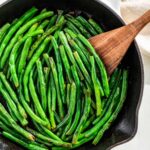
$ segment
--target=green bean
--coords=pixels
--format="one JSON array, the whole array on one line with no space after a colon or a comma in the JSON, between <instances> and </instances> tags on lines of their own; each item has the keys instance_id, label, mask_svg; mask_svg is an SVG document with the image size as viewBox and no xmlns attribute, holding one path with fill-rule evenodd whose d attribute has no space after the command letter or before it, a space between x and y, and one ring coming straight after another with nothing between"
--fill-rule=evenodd
<instances>
[{"instance_id":1,"label":"green bean","mask_svg":"<svg viewBox=\"0 0 150 150\"><path fill-rule=\"evenodd\" d=\"M117 70L116 68L111 76L109 81L110 89L111 91L113 88L113 87L115 84L117 80L116 80L119 73L119 69L117 67Z\"/></svg>"},{"instance_id":2,"label":"green bean","mask_svg":"<svg viewBox=\"0 0 150 150\"><path fill-rule=\"evenodd\" d=\"M55 112L56 110L56 99L57 97L56 94L57 96L56 92L56 88L54 80L53 75L52 75L50 84L52 96L52 111Z\"/></svg>"},{"instance_id":3,"label":"green bean","mask_svg":"<svg viewBox=\"0 0 150 150\"><path fill-rule=\"evenodd\" d=\"M10 28L15 25L18 20L19 19L14 19L12 23L11 22L11 26L7 29L8 30L4 32L6 33L3 33L0 39L0 43L3 42L3 41L5 37L9 31ZM7 24L6 26L8 26ZM5 26L5 25L4 24L4 26ZM0 53L1 53L1 52L0 51Z\"/></svg>"},{"instance_id":4,"label":"green bean","mask_svg":"<svg viewBox=\"0 0 150 150\"><path fill-rule=\"evenodd\" d=\"M85 26L88 31L93 35L97 35L97 33L90 23L84 18L82 16L78 16L77 19L83 26Z\"/></svg>"},{"instance_id":5,"label":"green bean","mask_svg":"<svg viewBox=\"0 0 150 150\"><path fill-rule=\"evenodd\" d=\"M36 131L29 128L27 128L28 131L34 135L42 140L52 143L57 146L71 147L70 146L72 145L70 144L62 141L58 141L51 138L45 136L41 134Z\"/></svg>"},{"instance_id":6,"label":"green bean","mask_svg":"<svg viewBox=\"0 0 150 150\"><path fill-rule=\"evenodd\" d=\"M23 34L28 28L38 21L39 21L51 16L52 14L53 16L53 12L49 12L51 11L47 12L37 16L30 20L30 21L20 28L16 34L12 39L9 45L6 49L4 54L3 55L2 59L1 60L1 67L2 69L8 57L11 50L14 45L14 44L17 40L19 36Z\"/></svg>"},{"instance_id":7,"label":"green bean","mask_svg":"<svg viewBox=\"0 0 150 150\"><path fill-rule=\"evenodd\" d=\"M62 30L59 34L59 39L60 37L61 42L64 46L66 50L66 52L69 58L73 65L74 63L75 65L75 60L71 51L71 49L68 43L67 38L66 38L64 33L63 32Z\"/></svg>"},{"instance_id":8,"label":"green bean","mask_svg":"<svg viewBox=\"0 0 150 150\"><path fill-rule=\"evenodd\" d=\"M65 35L69 42L69 40L72 40L70 35L67 33L65 33Z\"/></svg>"},{"instance_id":9,"label":"green bean","mask_svg":"<svg viewBox=\"0 0 150 150\"><path fill-rule=\"evenodd\" d=\"M69 106L70 96L70 88L71 86L69 82L67 85L66 98L67 107L69 110Z\"/></svg>"},{"instance_id":10,"label":"green bean","mask_svg":"<svg viewBox=\"0 0 150 150\"><path fill-rule=\"evenodd\" d=\"M10 23L5 23L4 25L0 27L0 38L3 33L4 31L5 33L5 29L6 30L11 26Z\"/></svg>"},{"instance_id":11,"label":"green bean","mask_svg":"<svg viewBox=\"0 0 150 150\"><path fill-rule=\"evenodd\" d=\"M67 28L64 29L66 33L67 33L71 36L74 41L78 46L82 52L86 57L88 60L89 58L89 51L87 49L77 37L77 35L71 30Z\"/></svg>"},{"instance_id":12,"label":"green bean","mask_svg":"<svg viewBox=\"0 0 150 150\"><path fill-rule=\"evenodd\" d=\"M72 22L68 21L66 23L67 27L71 30L76 34L81 34L77 27L75 26L74 25Z\"/></svg>"},{"instance_id":13,"label":"green bean","mask_svg":"<svg viewBox=\"0 0 150 150\"><path fill-rule=\"evenodd\" d=\"M84 54L87 58L88 60L90 55L89 52L89 51L82 43L78 38L73 39L75 40L75 41L78 45Z\"/></svg>"},{"instance_id":14,"label":"green bean","mask_svg":"<svg viewBox=\"0 0 150 150\"><path fill-rule=\"evenodd\" d=\"M90 51L93 55L95 59L99 69L101 76L102 80L102 84L104 91L104 92L106 96L107 97L108 97L110 92L109 88L108 79L105 67L104 66L104 65L97 54L96 54L95 50L86 38L80 34L79 36L78 34L78 37L83 43L86 47L90 49Z\"/></svg>"},{"instance_id":15,"label":"green bean","mask_svg":"<svg viewBox=\"0 0 150 150\"><path fill-rule=\"evenodd\" d=\"M12 130L13 129L9 127L1 121L0 122L0 128L7 132L8 132L15 136L21 138L19 139L24 139L25 140L21 135Z\"/></svg>"},{"instance_id":16,"label":"green bean","mask_svg":"<svg viewBox=\"0 0 150 150\"><path fill-rule=\"evenodd\" d=\"M15 56L17 51L23 42L26 41L27 38L31 36L35 36L39 34L43 33L43 30L38 30L30 34L25 36L16 43L10 55L9 64L11 75L11 76L16 87L20 86L19 85L19 83L16 70L15 63Z\"/></svg>"},{"instance_id":17,"label":"green bean","mask_svg":"<svg viewBox=\"0 0 150 150\"><path fill-rule=\"evenodd\" d=\"M72 79L71 75L69 62L67 57L66 54L65 50L63 45L62 45L58 48L60 49L60 53L63 64L68 78L68 79L71 84Z\"/></svg>"},{"instance_id":18,"label":"green bean","mask_svg":"<svg viewBox=\"0 0 150 150\"><path fill-rule=\"evenodd\" d=\"M47 20L45 20L39 25L38 29L43 29L47 27L49 23L49 20L45 19Z\"/></svg>"},{"instance_id":19,"label":"green bean","mask_svg":"<svg viewBox=\"0 0 150 150\"><path fill-rule=\"evenodd\" d=\"M56 25L60 20L60 19L62 16L64 11L62 10L58 10L58 16L56 21Z\"/></svg>"},{"instance_id":20,"label":"green bean","mask_svg":"<svg viewBox=\"0 0 150 150\"><path fill-rule=\"evenodd\" d=\"M32 77L33 73L32 71L30 74L29 88L32 99L35 105L38 112L42 119L46 121L48 124L48 128L50 125L47 118L45 113L44 110L43 110L38 98L38 96L37 96L35 88Z\"/></svg>"},{"instance_id":21,"label":"green bean","mask_svg":"<svg viewBox=\"0 0 150 150\"><path fill-rule=\"evenodd\" d=\"M79 71L79 75L82 81L84 78L76 62L71 49L69 45L66 37L65 36L64 32L62 30L59 34L59 39L60 37L61 42L64 46L66 52L70 61L73 65L76 65L77 69L78 73Z\"/></svg>"},{"instance_id":22,"label":"green bean","mask_svg":"<svg viewBox=\"0 0 150 150\"><path fill-rule=\"evenodd\" d=\"M60 147L52 147L52 150L68 150L68 148Z\"/></svg>"},{"instance_id":23,"label":"green bean","mask_svg":"<svg viewBox=\"0 0 150 150\"><path fill-rule=\"evenodd\" d=\"M89 32L83 27L85 26L82 26L82 25L78 20L73 17L69 17L71 16L67 17L67 19L71 22L78 28L79 28L80 32L87 38L90 38L91 36Z\"/></svg>"},{"instance_id":24,"label":"green bean","mask_svg":"<svg viewBox=\"0 0 150 150\"><path fill-rule=\"evenodd\" d=\"M44 132L39 123L38 123L33 120L32 119L33 124L37 131L46 136L48 135ZM36 113L37 115L37 112L35 112ZM36 111L36 109L34 110ZM32 107L32 109L33 109L33 108Z\"/></svg>"},{"instance_id":25,"label":"green bean","mask_svg":"<svg viewBox=\"0 0 150 150\"><path fill-rule=\"evenodd\" d=\"M64 112L61 98L60 94L60 90L58 82L58 74L56 69L56 65L52 57L50 57L49 60L52 72L55 84L56 88L57 95L58 105L59 114L62 120L64 117Z\"/></svg>"},{"instance_id":26,"label":"green bean","mask_svg":"<svg viewBox=\"0 0 150 150\"><path fill-rule=\"evenodd\" d=\"M21 136L20 134L15 132L15 131L12 130L12 128L7 127L4 123L0 121L0 128L1 128L6 132L7 132L16 137L19 138L19 139L24 141L25 142L33 144L40 145L38 143L34 141L30 141Z\"/></svg>"},{"instance_id":27,"label":"green bean","mask_svg":"<svg viewBox=\"0 0 150 150\"><path fill-rule=\"evenodd\" d=\"M97 75L97 80L99 87L101 95L101 97L105 96L104 91L102 87L101 83L98 76ZM103 108L103 107L102 106L102 108Z\"/></svg>"},{"instance_id":28,"label":"green bean","mask_svg":"<svg viewBox=\"0 0 150 150\"><path fill-rule=\"evenodd\" d=\"M21 145L26 148L28 147L28 143L24 142L18 138L14 137L12 134L8 133L8 130L7 132L3 132L3 136L4 136L9 139Z\"/></svg>"},{"instance_id":29,"label":"green bean","mask_svg":"<svg viewBox=\"0 0 150 150\"><path fill-rule=\"evenodd\" d=\"M18 125L16 123L11 117L1 103L0 104L0 115L1 113L4 117L2 121L7 120L8 120L9 123L7 125L12 127L13 128L19 133L28 139L32 141L34 141L34 136L22 128Z\"/></svg>"},{"instance_id":30,"label":"green bean","mask_svg":"<svg viewBox=\"0 0 150 150\"><path fill-rule=\"evenodd\" d=\"M35 52L32 58L29 62L26 68L23 79L24 92L25 96L25 100L29 102L30 100L27 86L29 78L28 76L30 72L30 71L32 68L34 64L39 57L42 53L47 45L50 41L50 37L49 37L45 38L45 39L38 49L37 48L36 54Z\"/></svg>"},{"instance_id":31,"label":"green bean","mask_svg":"<svg viewBox=\"0 0 150 150\"><path fill-rule=\"evenodd\" d=\"M72 65L71 68L72 73L75 83L77 86L77 92L80 93L80 82L79 77L77 73L77 71L75 65ZM76 96L78 97L76 98L79 98L80 94Z\"/></svg>"},{"instance_id":32,"label":"green bean","mask_svg":"<svg viewBox=\"0 0 150 150\"><path fill-rule=\"evenodd\" d=\"M74 114L76 103L76 86L74 82L71 83L70 95L70 99L68 112L64 119L63 118L62 122L57 125L57 129L61 127L65 124L71 119L72 119L73 114Z\"/></svg>"},{"instance_id":33,"label":"green bean","mask_svg":"<svg viewBox=\"0 0 150 150\"><path fill-rule=\"evenodd\" d=\"M60 124L61 120L58 114L56 113L58 112L54 112L54 113L55 118L58 124L59 122Z\"/></svg>"},{"instance_id":34,"label":"green bean","mask_svg":"<svg viewBox=\"0 0 150 150\"><path fill-rule=\"evenodd\" d=\"M42 140L38 138L37 137L36 141L41 144L48 147L52 147L53 144L50 143Z\"/></svg>"},{"instance_id":35,"label":"green bean","mask_svg":"<svg viewBox=\"0 0 150 150\"><path fill-rule=\"evenodd\" d=\"M66 133L69 129L71 125L72 121L72 118L71 118L65 128L61 137L64 141L66 138Z\"/></svg>"},{"instance_id":36,"label":"green bean","mask_svg":"<svg viewBox=\"0 0 150 150\"><path fill-rule=\"evenodd\" d=\"M71 126L66 133L66 135L72 135L76 128L79 122L80 117L81 113L81 104L80 99L77 99L77 103L76 112L74 119L74 120Z\"/></svg>"},{"instance_id":37,"label":"green bean","mask_svg":"<svg viewBox=\"0 0 150 150\"><path fill-rule=\"evenodd\" d=\"M47 12L47 9L45 8L41 10L40 14Z\"/></svg>"},{"instance_id":38,"label":"green bean","mask_svg":"<svg viewBox=\"0 0 150 150\"><path fill-rule=\"evenodd\" d=\"M80 48L75 42L74 40L70 40L69 42L73 49L75 49L78 53L86 67L90 72L90 65L88 60Z\"/></svg>"},{"instance_id":39,"label":"green bean","mask_svg":"<svg viewBox=\"0 0 150 150\"><path fill-rule=\"evenodd\" d=\"M96 103L96 115L99 116L100 116L102 111L101 100L100 90L99 85L97 79L98 81L96 74L95 64L94 57L92 56L90 56L91 68L91 75L94 88Z\"/></svg>"},{"instance_id":40,"label":"green bean","mask_svg":"<svg viewBox=\"0 0 150 150\"><path fill-rule=\"evenodd\" d=\"M49 78L50 70L48 67L44 67L43 72L44 72L44 76L46 85L46 90L48 86L48 84L47 86Z\"/></svg>"},{"instance_id":41,"label":"green bean","mask_svg":"<svg viewBox=\"0 0 150 150\"><path fill-rule=\"evenodd\" d=\"M64 31L70 35L73 39L77 37L77 36L71 29L67 28L65 28Z\"/></svg>"},{"instance_id":42,"label":"green bean","mask_svg":"<svg viewBox=\"0 0 150 150\"><path fill-rule=\"evenodd\" d=\"M19 113L17 108L15 104L7 92L5 92L4 87L3 89L2 85L0 85L0 91L7 103L11 109L12 111L23 126L25 126L29 123L28 122L25 118L22 117L20 113Z\"/></svg>"},{"instance_id":43,"label":"green bean","mask_svg":"<svg viewBox=\"0 0 150 150\"><path fill-rule=\"evenodd\" d=\"M102 137L105 131L110 127L111 123L115 120L118 115L118 114L120 111L126 98L127 92L127 85L128 71L124 70L123 72L122 83L120 99L119 103L118 103L116 108L115 110L109 119L98 133L93 141L93 144L96 145Z\"/></svg>"},{"instance_id":44,"label":"green bean","mask_svg":"<svg viewBox=\"0 0 150 150\"><path fill-rule=\"evenodd\" d=\"M65 102L65 95L64 90L65 92L64 81L63 72L62 68L62 64L60 56L59 49L56 39L53 37L52 38L52 44L53 46L56 59L56 63L58 71L58 76L59 84L61 95L63 102L64 104Z\"/></svg>"},{"instance_id":45,"label":"green bean","mask_svg":"<svg viewBox=\"0 0 150 150\"><path fill-rule=\"evenodd\" d=\"M101 118L97 124L95 124L95 126L90 129L84 133L83 132L84 137L90 137L93 133L94 135L98 132L96 131L99 131L102 126L106 123L112 114L114 110L113 109L115 102L116 100L117 102L120 92L119 94L118 89L113 96L112 102L107 110L107 114L106 112L105 115ZM80 139L82 137L81 135Z\"/></svg>"},{"instance_id":46,"label":"green bean","mask_svg":"<svg viewBox=\"0 0 150 150\"><path fill-rule=\"evenodd\" d=\"M94 121L95 115L92 115L85 123L83 126L82 131L81 132L85 131L92 123L93 119Z\"/></svg>"},{"instance_id":47,"label":"green bean","mask_svg":"<svg viewBox=\"0 0 150 150\"><path fill-rule=\"evenodd\" d=\"M44 77L46 89L46 94L48 90L48 84L50 71L50 68L46 67L44 67L43 70ZM44 66L44 60L42 58L42 63Z\"/></svg>"},{"instance_id":48,"label":"green bean","mask_svg":"<svg viewBox=\"0 0 150 150\"><path fill-rule=\"evenodd\" d=\"M7 23L1 27L0 32L0 44L6 34L11 25L8 23Z\"/></svg>"},{"instance_id":49,"label":"green bean","mask_svg":"<svg viewBox=\"0 0 150 150\"><path fill-rule=\"evenodd\" d=\"M78 139L78 137L83 127L83 126L87 119L89 115L91 102L91 94L89 90L86 90L85 93L85 105L83 114L79 123L74 133L72 141L73 144L77 144L76 143Z\"/></svg>"},{"instance_id":50,"label":"green bean","mask_svg":"<svg viewBox=\"0 0 150 150\"><path fill-rule=\"evenodd\" d=\"M46 31L54 25L56 21L57 17L57 15L55 15L52 17L51 18L47 27Z\"/></svg>"},{"instance_id":51,"label":"green bean","mask_svg":"<svg viewBox=\"0 0 150 150\"><path fill-rule=\"evenodd\" d=\"M34 15L37 11L38 10L34 7L29 10L23 15L22 14L22 18L21 16L20 19L12 26L11 27L9 30L9 31L5 36L0 46L0 56L1 58L3 51L4 53L4 50L8 44L13 35L20 27L30 16Z\"/></svg>"},{"instance_id":52,"label":"green bean","mask_svg":"<svg viewBox=\"0 0 150 150\"><path fill-rule=\"evenodd\" d=\"M31 144L38 146L38 147L35 147L35 149L39 147L43 147L42 148L48 149L48 146L43 144L45 142L41 143L38 141L42 141L40 139L36 138L34 142L31 142ZM46 142L45 143L46 145ZM49 143L49 145L50 145L50 144Z\"/></svg>"},{"instance_id":53,"label":"green bean","mask_svg":"<svg viewBox=\"0 0 150 150\"><path fill-rule=\"evenodd\" d=\"M36 144L37 145L33 144L29 144L30 147L29 150L38 150L36 149L41 150L48 150L48 148L45 148L45 145L43 148L41 144L40 146Z\"/></svg>"},{"instance_id":54,"label":"green bean","mask_svg":"<svg viewBox=\"0 0 150 150\"><path fill-rule=\"evenodd\" d=\"M66 50L66 52L69 58L73 65L74 63L75 65L75 60L71 51L71 49L68 43L64 33L62 31L59 33L59 37Z\"/></svg>"},{"instance_id":55,"label":"green bean","mask_svg":"<svg viewBox=\"0 0 150 150\"><path fill-rule=\"evenodd\" d=\"M19 111L21 115L25 118L27 118L27 115L24 109L20 104L16 94L14 91L11 87L5 76L1 71L0 74L0 78L8 92L13 100L17 105Z\"/></svg>"},{"instance_id":56,"label":"green bean","mask_svg":"<svg viewBox=\"0 0 150 150\"><path fill-rule=\"evenodd\" d=\"M52 73L50 75L50 80L48 82L48 88L47 97L48 101L47 99L48 103L48 109L50 121L52 128L53 129L57 128L56 127L56 125L54 116L55 106L53 110L52 106L52 103L55 103L57 101L55 100L56 98L56 89L54 92L53 89L51 93L51 90L52 88L55 89L53 86L53 85L51 85L53 81L53 84L54 84ZM53 94L55 93L55 99L53 98ZM52 101L56 101L54 102Z\"/></svg>"},{"instance_id":57,"label":"green bean","mask_svg":"<svg viewBox=\"0 0 150 150\"><path fill-rule=\"evenodd\" d=\"M50 55L51 50L52 52L53 47L51 43L50 44L47 51L45 52ZM58 31L54 32L56 33ZM54 36L55 37L55 33Z\"/></svg>"},{"instance_id":58,"label":"green bean","mask_svg":"<svg viewBox=\"0 0 150 150\"><path fill-rule=\"evenodd\" d=\"M79 55L77 51L76 51L73 53L76 60L85 78L89 85L91 86L91 79L88 72L87 71Z\"/></svg>"},{"instance_id":59,"label":"green bean","mask_svg":"<svg viewBox=\"0 0 150 150\"><path fill-rule=\"evenodd\" d=\"M37 60L36 63L37 68L38 72L38 76L39 80L40 88L41 101L42 105L44 111L46 112L47 108L47 102L46 89L46 85L43 72L42 68L42 64L40 60Z\"/></svg>"},{"instance_id":60,"label":"green bean","mask_svg":"<svg viewBox=\"0 0 150 150\"><path fill-rule=\"evenodd\" d=\"M59 37L59 33L61 30L61 28L59 28L54 34L54 38L56 39L58 44L60 44L60 40L58 39Z\"/></svg>"},{"instance_id":61,"label":"green bean","mask_svg":"<svg viewBox=\"0 0 150 150\"><path fill-rule=\"evenodd\" d=\"M35 23L40 21L46 18L50 17L54 14L53 11L47 11L47 12L40 14L31 19L28 23L21 27L17 33L17 35L20 35L24 33L29 27Z\"/></svg>"},{"instance_id":62,"label":"green bean","mask_svg":"<svg viewBox=\"0 0 150 150\"><path fill-rule=\"evenodd\" d=\"M32 37L28 37L28 39L26 40L22 51L21 54L18 66L18 73L20 74L22 70L22 68L23 70L26 64L26 61L29 50L30 47L33 41L33 38ZM34 32L37 28L38 27L38 23L34 23L36 24L33 24L29 30L25 35L25 36L30 33Z\"/></svg>"},{"instance_id":63,"label":"green bean","mask_svg":"<svg viewBox=\"0 0 150 150\"><path fill-rule=\"evenodd\" d=\"M18 90L20 100L24 108L30 117L38 123L45 126L48 124L46 121L38 117L32 110L26 101L22 93L22 86L20 86L19 88L19 92ZM22 82L22 77L21 80L20 82Z\"/></svg>"},{"instance_id":64,"label":"green bean","mask_svg":"<svg viewBox=\"0 0 150 150\"><path fill-rule=\"evenodd\" d=\"M44 120L43 120L36 115L34 113L30 107L29 108L28 102L27 104L25 100L23 100L22 103L23 105L30 117L38 123L45 126L47 125L47 122Z\"/></svg>"},{"instance_id":65,"label":"green bean","mask_svg":"<svg viewBox=\"0 0 150 150\"><path fill-rule=\"evenodd\" d=\"M80 116L80 108L81 110L80 105L80 85L79 76L78 78L77 72L75 66L71 66L71 69L75 82L77 86L77 102L76 111L75 118L70 128L67 132L66 135L71 135L73 133L77 126Z\"/></svg>"},{"instance_id":66,"label":"green bean","mask_svg":"<svg viewBox=\"0 0 150 150\"><path fill-rule=\"evenodd\" d=\"M22 68L23 70L26 64L26 61L29 50L29 49L31 46L33 40L32 37L29 37L25 42L23 50L22 50L20 59L18 67L18 73L20 74L22 70Z\"/></svg>"},{"instance_id":67,"label":"green bean","mask_svg":"<svg viewBox=\"0 0 150 150\"><path fill-rule=\"evenodd\" d=\"M93 29L94 27L97 32L99 34L103 32L102 28L91 18L87 21L93 26Z\"/></svg>"},{"instance_id":68,"label":"green bean","mask_svg":"<svg viewBox=\"0 0 150 150\"><path fill-rule=\"evenodd\" d=\"M63 29L65 30L65 32L69 34L72 38L73 40L74 38L74 40L82 52L86 57L88 60L89 58L89 53L87 49L86 48L79 39L78 39L76 34L71 30L67 28Z\"/></svg>"},{"instance_id":69,"label":"green bean","mask_svg":"<svg viewBox=\"0 0 150 150\"><path fill-rule=\"evenodd\" d=\"M83 145L83 144L88 142L94 138L94 135L90 135L92 136L82 139L72 146L72 149L74 149L82 145Z\"/></svg>"},{"instance_id":70,"label":"green bean","mask_svg":"<svg viewBox=\"0 0 150 150\"><path fill-rule=\"evenodd\" d=\"M107 101L106 99L102 99L102 107L103 109Z\"/></svg>"},{"instance_id":71,"label":"green bean","mask_svg":"<svg viewBox=\"0 0 150 150\"><path fill-rule=\"evenodd\" d=\"M8 126L10 125L10 122L3 117L6 117L2 114L0 114L0 120ZM12 119L13 119L13 118L12 117ZM15 120L14 119L14 121L15 121Z\"/></svg>"},{"instance_id":72,"label":"green bean","mask_svg":"<svg viewBox=\"0 0 150 150\"><path fill-rule=\"evenodd\" d=\"M32 46L30 52L28 56L28 61L30 59L35 51L39 46L45 38L60 28L64 23L63 21L62 23L60 23L56 25L53 26L49 29L36 41L35 42Z\"/></svg>"},{"instance_id":73,"label":"green bean","mask_svg":"<svg viewBox=\"0 0 150 150\"><path fill-rule=\"evenodd\" d=\"M7 103L8 112L9 110L10 115L15 122L17 122L17 120L18 120L16 116L9 105Z\"/></svg>"},{"instance_id":74,"label":"green bean","mask_svg":"<svg viewBox=\"0 0 150 150\"><path fill-rule=\"evenodd\" d=\"M22 140L21 140L18 138L7 132L3 132L2 134L4 134L2 135L9 139L13 141L26 148L30 150L37 150L35 149L42 150L48 150L48 149L41 147L38 146L33 144L27 143Z\"/></svg>"},{"instance_id":75,"label":"green bean","mask_svg":"<svg viewBox=\"0 0 150 150\"><path fill-rule=\"evenodd\" d=\"M60 142L62 142L62 140L56 135L48 129L43 126L41 126L41 127L46 134L51 138L56 140Z\"/></svg>"},{"instance_id":76,"label":"green bean","mask_svg":"<svg viewBox=\"0 0 150 150\"><path fill-rule=\"evenodd\" d=\"M6 79L5 75L1 72L0 73L0 78L8 92L8 93L5 91L3 91L3 88L2 91L7 98L10 99L11 99L12 103L14 101L17 105L19 111L23 118L27 118L26 112L25 112L23 108L20 104L15 93L11 87ZM2 88L2 86L0 87ZM9 95L10 93L10 97Z\"/></svg>"},{"instance_id":77,"label":"green bean","mask_svg":"<svg viewBox=\"0 0 150 150\"><path fill-rule=\"evenodd\" d=\"M110 95L107 100L106 105L105 103L104 109L100 117L99 117L93 121L93 125L94 124L98 123L101 119L101 118L107 111L107 110L111 103L114 95L117 89L117 87L120 81L121 77L121 69L118 73L118 77L117 75L115 79L115 85L114 83L113 89L110 94Z\"/></svg>"}]
</instances>

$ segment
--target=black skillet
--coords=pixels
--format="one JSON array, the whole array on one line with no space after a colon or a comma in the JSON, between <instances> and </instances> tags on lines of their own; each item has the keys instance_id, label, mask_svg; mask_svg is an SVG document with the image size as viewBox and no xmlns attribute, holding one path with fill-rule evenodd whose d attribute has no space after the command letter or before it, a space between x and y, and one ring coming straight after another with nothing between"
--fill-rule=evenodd
<instances>
[{"instance_id":1,"label":"black skillet","mask_svg":"<svg viewBox=\"0 0 150 150\"><path fill-rule=\"evenodd\" d=\"M127 142L133 138L137 131L138 116L138 112L141 101L143 90L144 79L143 66L140 53L138 48L136 42L133 42L128 52L122 62L122 66L128 67L130 71L129 78L129 85L127 98L123 108L118 117L112 125L110 129L107 131L98 145L94 146L90 144L85 144L77 150L108 150L120 144ZM83 15L90 15L99 22L103 26L105 30L110 30L121 26L124 24L120 17L107 6L101 2L97 0L10 0L0 6L0 25L1 25L8 21L12 21L15 18L17 18L28 9L34 6L38 7L40 9L47 7L51 10L63 9L67 11L72 10L70 11L75 11L78 13L83 13ZM23 150L19 146L0 136L0 150ZM0 98L0 101L2 101L2 98Z\"/></svg>"}]
</instances>

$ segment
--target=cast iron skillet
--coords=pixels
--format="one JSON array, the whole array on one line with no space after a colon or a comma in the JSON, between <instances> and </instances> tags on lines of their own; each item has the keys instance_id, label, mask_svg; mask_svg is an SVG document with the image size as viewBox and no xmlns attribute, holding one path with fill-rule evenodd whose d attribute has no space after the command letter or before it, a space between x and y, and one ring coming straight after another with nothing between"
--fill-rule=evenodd
<instances>
[{"instance_id":1,"label":"cast iron skillet","mask_svg":"<svg viewBox=\"0 0 150 150\"><path fill-rule=\"evenodd\" d=\"M143 67L140 53L136 43L134 41L131 46L122 63L122 66L128 67L130 71L129 78L129 85L127 98L123 108L118 117L115 121L111 127L105 134L100 142L96 147L90 144L86 144L77 150L108 150L115 146L128 141L132 139L136 133L137 129L138 112L141 101L143 90L143 82L144 78ZM105 30L110 30L121 26L124 24L120 17L108 7L104 4L96 0L12 0L8 1L0 7L0 25L8 21L12 21L14 18L18 17L28 9L32 6L35 6L41 9L45 7L52 9L52 10L63 9L67 11L71 10L79 12L81 11L85 14L87 13L91 15L100 23L104 26ZM0 137L0 150L23 150L19 146L14 144L8 140Z\"/></svg>"}]
</instances>

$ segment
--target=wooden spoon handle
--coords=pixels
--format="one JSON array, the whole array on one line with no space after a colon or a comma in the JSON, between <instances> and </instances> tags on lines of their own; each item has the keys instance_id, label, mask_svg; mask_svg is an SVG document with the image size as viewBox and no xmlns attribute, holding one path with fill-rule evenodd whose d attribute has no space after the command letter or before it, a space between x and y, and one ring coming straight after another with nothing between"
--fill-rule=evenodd
<instances>
[{"instance_id":1,"label":"wooden spoon handle","mask_svg":"<svg viewBox=\"0 0 150 150\"><path fill-rule=\"evenodd\" d=\"M135 32L135 36L142 30L144 26L150 22L150 11L149 9L146 13L136 20L130 24L129 25Z\"/></svg>"}]
</instances>

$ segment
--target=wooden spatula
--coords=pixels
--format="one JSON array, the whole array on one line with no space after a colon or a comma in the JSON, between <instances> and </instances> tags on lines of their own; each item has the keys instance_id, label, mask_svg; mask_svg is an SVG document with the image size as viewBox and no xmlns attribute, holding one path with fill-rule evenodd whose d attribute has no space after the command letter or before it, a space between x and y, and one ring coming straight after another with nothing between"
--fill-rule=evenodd
<instances>
[{"instance_id":1,"label":"wooden spatula","mask_svg":"<svg viewBox=\"0 0 150 150\"><path fill-rule=\"evenodd\" d=\"M93 45L96 50L97 53L99 54L103 61L106 67L108 74L110 75L118 65L121 61L128 49L131 44L136 36L143 28L146 24L150 22L150 10L148 10L145 14L133 22L129 24L119 28L100 34L89 39L90 43Z\"/></svg>"}]
</instances>

